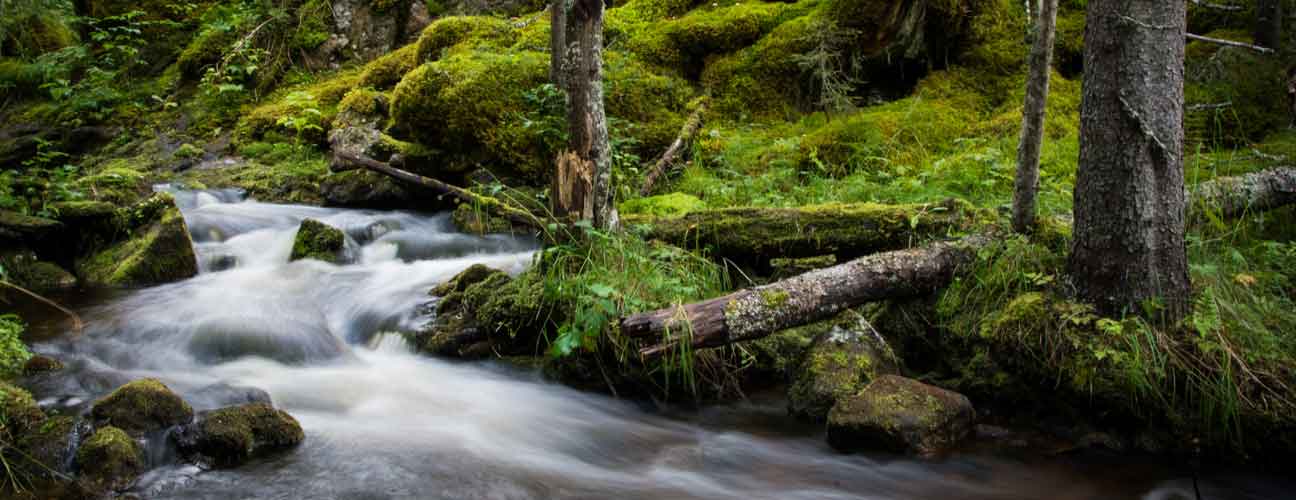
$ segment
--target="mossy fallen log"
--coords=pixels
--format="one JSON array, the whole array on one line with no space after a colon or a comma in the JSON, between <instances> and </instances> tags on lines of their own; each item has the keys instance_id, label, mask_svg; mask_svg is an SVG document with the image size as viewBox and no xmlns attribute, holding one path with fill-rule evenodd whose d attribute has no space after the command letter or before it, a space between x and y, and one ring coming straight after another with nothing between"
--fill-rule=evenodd
<instances>
[{"instance_id":1,"label":"mossy fallen log","mask_svg":"<svg viewBox=\"0 0 1296 500\"><path fill-rule=\"evenodd\" d=\"M640 194L648 197L652 192L657 180L671 171L677 168L682 155L687 153L687 149L699 132L701 127L708 102L704 98L698 105L696 109L686 121L677 137L649 170L645 177Z\"/></svg>"},{"instance_id":2,"label":"mossy fallen log","mask_svg":"<svg viewBox=\"0 0 1296 500\"><path fill-rule=\"evenodd\" d=\"M759 338L784 329L828 318L850 307L877 300L920 296L946 286L961 267L973 261L977 250L992 240L987 236L975 235L956 241L942 241L923 247L879 253L763 286L742 290L726 296L686 305L627 316L620 319L620 332L630 338L657 338L659 343L641 349L640 354L645 357L658 356L685 342L694 348L714 347Z\"/></svg>"},{"instance_id":3,"label":"mossy fallen log","mask_svg":"<svg viewBox=\"0 0 1296 500\"><path fill-rule=\"evenodd\" d=\"M935 237L942 237L970 227L974 219L970 206L960 201L952 200L941 204L887 205L871 203L834 204L791 208L734 208L691 212L679 218L625 217L624 226L630 228L642 228L645 238L656 239L684 248L709 250L713 256L765 270L772 258L801 258L833 254L842 259L913 246Z\"/></svg>"},{"instance_id":4,"label":"mossy fallen log","mask_svg":"<svg viewBox=\"0 0 1296 500\"><path fill-rule=\"evenodd\" d=\"M1221 218L1230 218L1244 215L1249 212L1270 210L1296 203L1296 167L1276 167L1265 170L1232 177L1222 177L1199 184L1190 196L1189 220L1200 220L1208 214L1213 214Z\"/></svg>"}]
</instances>

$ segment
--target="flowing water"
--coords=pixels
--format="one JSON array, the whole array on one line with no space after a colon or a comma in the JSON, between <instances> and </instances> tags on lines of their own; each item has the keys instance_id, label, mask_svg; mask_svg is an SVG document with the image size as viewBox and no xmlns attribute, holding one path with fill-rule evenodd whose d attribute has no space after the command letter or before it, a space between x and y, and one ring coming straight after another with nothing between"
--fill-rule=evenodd
<instances>
[{"instance_id":1,"label":"flowing water","mask_svg":"<svg viewBox=\"0 0 1296 500\"><path fill-rule=\"evenodd\" d=\"M763 400L693 412L648 411L640 405L546 383L535 374L486 363L457 363L415 355L395 332L417 329L430 299L425 291L475 262L517 273L529 264L536 242L510 237L478 237L454 233L447 216L264 204L245 200L233 191L175 192L196 243L202 273L187 281L140 290L74 297L88 326L80 337L56 332L34 348L62 359L69 369L30 381L44 405L76 413L124 381L158 376L200 410L240 403L265 394L301 421L308 437L298 449L232 470L207 471L176 462L156 436L150 446L150 461L159 466L140 480L132 492L146 498L382 499L387 498L509 499L560 498L676 499L680 498L789 499L1192 498L1192 483L1170 468L1108 460L1012 459L971 454L936 463L881 456L844 456L831 452L817 431L790 423L779 400ZM307 216L346 230L348 264L337 266L314 261L288 262L297 224ZM1275 498L1282 485L1216 478L1202 483L1204 498ZM52 319L34 324L36 330L56 330L61 324Z\"/></svg>"}]
</instances>

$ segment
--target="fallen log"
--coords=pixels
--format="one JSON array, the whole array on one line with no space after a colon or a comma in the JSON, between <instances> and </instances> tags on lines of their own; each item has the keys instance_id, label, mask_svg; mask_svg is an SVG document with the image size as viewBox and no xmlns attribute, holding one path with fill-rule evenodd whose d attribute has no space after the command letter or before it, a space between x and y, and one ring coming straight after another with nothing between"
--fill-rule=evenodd
<instances>
[{"instance_id":1,"label":"fallen log","mask_svg":"<svg viewBox=\"0 0 1296 500\"><path fill-rule=\"evenodd\" d=\"M924 247L886 252L867 256L836 266L814 271L784 280L697 303L627 316L620 321L620 332L630 338L658 338L660 343L640 349L640 355L646 358L660 355L685 342L694 348L717 347L735 342L760 338L784 329L828 318L847 308L878 300L919 296L942 288L952 280L959 268L974 261L977 250L992 241L988 236L974 235L961 240L939 242Z\"/></svg>"},{"instance_id":2,"label":"fallen log","mask_svg":"<svg viewBox=\"0 0 1296 500\"><path fill-rule=\"evenodd\" d=\"M545 229L545 222L530 212L513 206L496 198L477 194L466 189L396 168L387 163L343 152L335 152L335 158L391 177L395 179L428 189L438 194L451 196L465 203L469 203L485 211L508 220L513 223L538 229Z\"/></svg>"},{"instance_id":3,"label":"fallen log","mask_svg":"<svg viewBox=\"0 0 1296 500\"><path fill-rule=\"evenodd\" d=\"M1241 216L1249 212L1265 211L1296 203L1296 167L1276 167L1270 169L1232 177L1224 177L1201 183L1196 188L1190 195L1189 220L1199 220L1208 213L1216 214L1223 219Z\"/></svg>"},{"instance_id":4,"label":"fallen log","mask_svg":"<svg viewBox=\"0 0 1296 500\"><path fill-rule=\"evenodd\" d=\"M624 226L640 228L646 238L659 240L684 248L709 250L713 257L766 270L772 257L799 258L833 254L842 261L863 255L913 246L933 237L940 237L970 226L973 216L971 207L962 201L951 200L940 204L885 205L870 203L833 204L792 208L758 208L748 207L698 211L676 218L654 218L626 216Z\"/></svg>"},{"instance_id":5,"label":"fallen log","mask_svg":"<svg viewBox=\"0 0 1296 500\"><path fill-rule=\"evenodd\" d=\"M680 156L698 133L702 124L702 118L707 106L705 98L686 121L677 137L647 173L641 189L641 196L649 196L658 178L664 175L676 165Z\"/></svg>"}]
</instances>

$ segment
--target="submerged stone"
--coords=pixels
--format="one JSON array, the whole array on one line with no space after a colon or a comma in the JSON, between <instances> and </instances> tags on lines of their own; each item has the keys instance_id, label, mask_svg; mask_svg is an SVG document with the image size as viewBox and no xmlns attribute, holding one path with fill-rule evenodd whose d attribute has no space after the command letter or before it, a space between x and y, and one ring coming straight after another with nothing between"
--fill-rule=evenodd
<instances>
[{"instance_id":1,"label":"submerged stone","mask_svg":"<svg viewBox=\"0 0 1296 500\"><path fill-rule=\"evenodd\" d=\"M238 466L251 459L293 448L304 440L304 433L297 420L284 411L275 409L269 403L253 403L244 405L224 408L203 414L197 422L181 429L174 437L181 454L192 459L208 462L217 467L225 468Z\"/></svg>"},{"instance_id":2,"label":"submerged stone","mask_svg":"<svg viewBox=\"0 0 1296 500\"><path fill-rule=\"evenodd\" d=\"M297 232L290 257L291 262L303 259L312 259L335 264L341 263L345 260L346 236L341 230L328 225L314 219L307 218L302 221Z\"/></svg>"},{"instance_id":3,"label":"submerged stone","mask_svg":"<svg viewBox=\"0 0 1296 500\"><path fill-rule=\"evenodd\" d=\"M830 330L816 337L795 374L788 392L789 412L796 417L813 421L824 421L833 405L839 400L856 394L879 375L897 373L896 357L887 343L869 324L861 319L853 324L833 325Z\"/></svg>"},{"instance_id":4,"label":"submerged stone","mask_svg":"<svg viewBox=\"0 0 1296 500\"><path fill-rule=\"evenodd\" d=\"M112 244L79 260L76 266L77 274L88 283L103 286L140 286L166 283L195 276L198 271L197 259L187 225L171 195L163 193L157 195L123 212L124 225L131 229L130 237Z\"/></svg>"},{"instance_id":5,"label":"submerged stone","mask_svg":"<svg viewBox=\"0 0 1296 500\"><path fill-rule=\"evenodd\" d=\"M76 463L80 473L80 482L92 491L119 490L127 488L145 469L145 458L141 447L124 431L115 427L110 426L99 429L78 448L76 456Z\"/></svg>"},{"instance_id":6,"label":"submerged stone","mask_svg":"<svg viewBox=\"0 0 1296 500\"><path fill-rule=\"evenodd\" d=\"M133 435L140 435L147 432L187 423L194 417L191 406L157 379L139 379L123 385L107 396L95 402L91 412L95 419L121 429Z\"/></svg>"},{"instance_id":7,"label":"submerged stone","mask_svg":"<svg viewBox=\"0 0 1296 500\"><path fill-rule=\"evenodd\" d=\"M910 379L892 375L881 375L857 394L840 400L834 405L828 415L827 440L832 447L841 451L881 450L914 454L922 456L936 456L951 450L971 432L975 415L972 405L966 396Z\"/></svg>"}]
</instances>

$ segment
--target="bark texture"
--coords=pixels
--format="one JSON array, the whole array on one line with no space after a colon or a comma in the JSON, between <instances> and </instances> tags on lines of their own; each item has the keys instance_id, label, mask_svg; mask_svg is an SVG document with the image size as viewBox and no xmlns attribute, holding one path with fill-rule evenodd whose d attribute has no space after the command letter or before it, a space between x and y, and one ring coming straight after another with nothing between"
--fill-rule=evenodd
<instances>
[{"instance_id":1,"label":"bark texture","mask_svg":"<svg viewBox=\"0 0 1296 500\"><path fill-rule=\"evenodd\" d=\"M1029 72L1023 110L1023 120L1019 143L1013 204L1012 225L1017 232L1026 233L1034 227L1036 215L1036 201L1038 189L1040 155L1044 132L1044 123L1055 37L1058 0L1039 0L1039 6L1034 43L1029 58Z\"/></svg>"},{"instance_id":2,"label":"bark texture","mask_svg":"<svg viewBox=\"0 0 1296 500\"><path fill-rule=\"evenodd\" d=\"M604 6L602 0L573 0L570 11L566 15L566 51L564 84L567 96L568 111L569 151L560 154L559 164L567 164L566 168L578 171L590 171L592 178L588 196L573 196L568 199L583 201L588 197L592 212L592 221L597 228L610 229L617 225L616 210L612 200L611 177L611 154L604 103L602 75L603 20ZM583 212L584 207L555 205L555 214L561 217L571 217ZM571 162L580 162L585 165L575 166Z\"/></svg>"},{"instance_id":3,"label":"bark texture","mask_svg":"<svg viewBox=\"0 0 1296 500\"><path fill-rule=\"evenodd\" d=\"M645 238L661 240L685 248L708 250L714 258L723 259L764 270L772 258L797 258L833 255L842 260L880 251L892 250L917 245L933 237L942 236L971 225L973 216L966 204L952 200L942 204L887 205L868 203L818 205L794 208L737 208L692 212L682 217L649 219L627 216L627 226L645 229Z\"/></svg>"},{"instance_id":4,"label":"bark texture","mask_svg":"<svg viewBox=\"0 0 1296 500\"><path fill-rule=\"evenodd\" d=\"M559 90L565 90L564 79L564 58L566 51L566 30L561 28L566 26L568 4L566 0L553 0L550 6L551 23L550 38L550 80Z\"/></svg>"},{"instance_id":5,"label":"bark texture","mask_svg":"<svg viewBox=\"0 0 1296 500\"><path fill-rule=\"evenodd\" d=\"M973 236L960 241L942 242L923 247L874 254L839 265L706 301L623 317L620 322L620 331L630 338L659 338L661 343L641 349L641 356L660 355L682 342L688 342L694 348L712 347L759 338L784 329L828 318L847 308L877 300L918 296L938 289L948 284L960 267L972 262L978 249L990 241L986 236Z\"/></svg>"},{"instance_id":6,"label":"bark texture","mask_svg":"<svg viewBox=\"0 0 1296 500\"><path fill-rule=\"evenodd\" d=\"M658 179L677 166L681 157L698 133L702 124L702 118L708 104L704 100L684 124L678 136L649 170L644 180L641 190L641 196L649 196L652 192Z\"/></svg>"},{"instance_id":7,"label":"bark texture","mask_svg":"<svg viewBox=\"0 0 1296 500\"><path fill-rule=\"evenodd\" d=\"M1158 301L1162 306L1156 318L1169 322L1184 317L1190 306L1190 292L1185 242L1185 197L1182 154L1183 82L1186 23L1186 2L1155 0L1091 0L1087 12L1079 168L1074 193L1074 237L1069 262L1071 275L1080 296L1096 305L1103 314L1143 313L1147 301Z\"/></svg>"},{"instance_id":8,"label":"bark texture","mask_svg":"<svg viewBox=\"0 0 1296 500\"><path fill-rule=\"evenodd\" d=\"M1266 48L1277 49L1281 43L1283 18L1282 0L1256 0L1256 14L1254 30L1254 40L1255 44Z\"/></svg>"}]
</instances>

